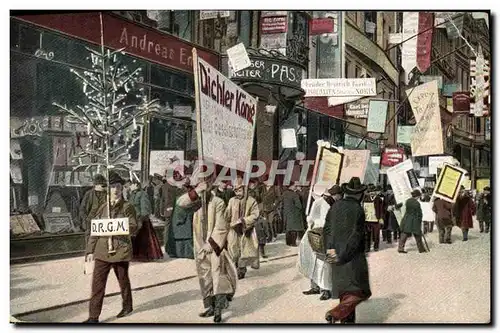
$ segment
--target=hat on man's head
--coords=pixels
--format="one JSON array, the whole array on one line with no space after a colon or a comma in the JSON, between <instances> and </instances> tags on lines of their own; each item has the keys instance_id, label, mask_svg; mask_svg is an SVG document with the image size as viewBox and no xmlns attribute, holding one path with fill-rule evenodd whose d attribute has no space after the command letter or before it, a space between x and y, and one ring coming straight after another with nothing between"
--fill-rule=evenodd
<instances>
[{"instance_id":1,"label":"hat on man's head","mask_svg":"<svg viewBox=\"0 0 500 333\"><path fill-rule=\"evenodd\" d=\"M490 187L488 186L484 188L483 191L491 191Z\"/></svg>"},{"instance_id":2,"label":"hat on man's head","mask_svg":"<svg viewBox=\"0 0 500 333\"><path fill-rule=\"evenodd\" d=\"M359 177L352 177L350 181L342 186L343 191L347 194L355 195L356 194L360 194L366 191L367 190L367 186L362 184L361 181Z\"/></svg>"},{"instance_id":3,"label":"hat on man's head","mask_svg":"<svg viewBox=\"0 0 500 333\"><path fill-rule=\"evenodd\" d=\"M102 185L102 186L106 185L106 179L103 175L99 174L96 174L93 179L93 182L94 186L98 185Z\"/></svg>"},{"instance_id":4,"label":"hat on man's head","mask_svg":"<svg viewBox=\"0 0 500 333\"><path fill-rule=\"evenodd\" d=\"M119 184L124 185L125 181L121 178L119 174L113 171L112 171L110 172L109 173L109 184L111 185L115 184Z\"/></svg>"},{"instance_id":5,"label":"hat on man's head","mask_svg":"<svg viewBox=\"0 0 500 333\"><path fill-rule=\"evenodd\" d=\"M421 195L421 193L419 189L415 189L411 192L411 196L414 197L420 197Z\"/></svg>"},{"instance_id":6,"label":"hat on man's head","mask_svg":"<svg viewBox=\"0 0 500 333\"><path fill-rule=\"evenodd\" d=\"M342 195L343 193L343 192L342 188L338 185L333 185L329 190L328 188L328 193L333 196L338 194Z\"/></svg>"}]
</instances>

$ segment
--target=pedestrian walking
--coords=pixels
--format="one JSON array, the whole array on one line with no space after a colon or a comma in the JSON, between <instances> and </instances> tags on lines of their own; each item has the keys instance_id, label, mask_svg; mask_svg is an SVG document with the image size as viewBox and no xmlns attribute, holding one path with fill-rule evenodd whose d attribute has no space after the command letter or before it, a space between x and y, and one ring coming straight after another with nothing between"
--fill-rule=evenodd
<instances>
[{"instance_id":1,"label":"pedestrian walking","mask_svg":"<svg viewBox=\"0 0 500 333\"><path fill-rule=\"evenodd\" d=\"M270 234L266 242L274 242L276 239L278 234L277 221L278 218L276 210L277 210L280 198L279 190L277 186L270 184L266 184L262 192L262 215L268 223Z\"/></svg>"},{"instance_id":2,"label":"pedestrian walking","mask_svg":"<svg viewBox=\"0 0 500 333\"><path fill-rule=\"evenodd\" d=\"M365 210L366 223L365 224L365 251L370 252L371 248L372 240L374 245L374 251L379 251L380 238L381 222L382 222L380 209L383 208L383 202L377 193L376 188L373 184L368 185L367 193L364 197L363 205Z\"/></svg>"},{"instance_id":3,"label":"pedestrian walking","mask_svg":"<svg viewBox=\"0 0 500 333\"><path fill-rule=\"evenodd\" d=\"M129 203L133 205L137 216L138 231L136 236L132 238L133 248L133 259L143 261L154 260L163 258L163 254L160 243L150 219L150 215L152 214L152 207L146 192L142 190L140 182L135 179L131 181L130 186Z\"/></svg>"},{"instance_id":4,"label":"pedestrian walking","mask_svg":"<svg viewBox=\"0 0 500 333\"><path fill-rule=\"evenodd\" d=\"M478 195L477 206L477 219L479 222L480 229L480 233L486 232L487 233L489 232L491 221L491 208L488 202L488 195L491 201L490 191L490 187L484 187L483 192Z\"/></svg>"},{"instance_id":5,"label":"pedestrian walking","mask_svg":"<svg viewBox=\"0 0 500 333\"><path fill-rule=\"evenodd\" d=\"M222 322L222 309L226 308L236 291L237 281L237 271L226 249L230 230L225 216L226 206L223 199L217 196L216 190L208 191L209 184L202 182L193 189L179 197L177 201L177 206L194 211L193 222L193 233L195 260L200 287L205 311L200 313L200 317L214 317L214 323ZM205 196L206 208L202 204L202 196Z\"/></svg>"},{"instance_id":6,"label":"pedestrian walking","mask_svg":"<svg viewBox=\"0 0 500 333\"><path fill-rule=\"evenodd\" d=\"M331 298L333 286L332 281L332 269L330 264L326 262L324 257L325 253L317 253L322 249L314 249L310 241L310 237L309 233L315 233L319 237L323 237L323 229L325 222L326 216L332 205L343 197L341 186L335 185L329 189L318 199L314 201L310 213L307 218L308 228L305 235L302 239L299 248L298 268L301 273L310 280L310 289L302 293L305 295L321 294L320 300L327 300Z\"/></svg>"},{"instance_id":7,"label":"pedestrian walking","mask_svg":"<svg viewBox=\"0 0 500 333\"><path fill-rule=\"evenodd\" d=\"M124 181L117 173L109 172L110 198L109 217L107 214L107 202L100 207L97 213L97 218L128 218L130 235L112 236L112 249L110 249L108 243L109 237L91 236L86 248L86 261L90 262L94 261L94 269L92 277L92 286L91 297L89 305L89 318L83 323L98 323L102 308L108 276L111 269L113 269L119 284L122 298L122 310L117 314L117 318L125 317L133 311L131 284L129 278L129 263L132 259L133 255L131 236L134 236L137 230L136 213L133 205L123 199L123 189Z\"/></svg>"},{"instance_id":8,"label":"pedestrian walking","mask_svg":"<svg viewBox=\"0 0 500 333\"><path fill-rule=\"evenodd\" d=\"M463 237L463 241L467 241L469 229L473 228L473 217L476 212L476 207L474 202L470 194L466 191L464 186L461 186L460 192L456 202L454 206L454 214L456 218L457 224L462 230Z\"/></svg>"},{"instance_id":9,"label":"pedestrian walking","mask_svg":"<svg viewBox=\"0 0 500 333\"><path fill-rule=\"evenodd\" d=\"M364 235L365 215L364 210L361 204L366 187L361 182L358 177L353 177L343 189L345 197L333 205L327 214L323 231L324 235L324 243L327 250L328 261L335 264L332 274L332 280L341 302L326 313L325 318L328 322L333 323L340 321L340 323L351 324L355 323L355 314L356 306L369 298L372 294L370 288L368 266L364 247L365 243Z\"/></svg>"},{"instance_id":10,"label":"pedestrian walking","mask_svg":"<svg viewBox=\"0 0 500 333\"><path fill-rule=\"evenodd\" d=\"M451 245L451 233L453 225L453 206L451 203L440 198L437 198L433 204L433 210L436 214L438 233L439 231L439 243L442 244L446 243Z\"/></svg>"},{"instance_id":11,"label":"pedestrian walking","mask_svg":"<svg viewBox=\"0 0 500 333\"><path fill-rule=\"evenodd\" d=\"M406 200L405 205L405 213L402 219L401 226L400 225L401 233L401 237L399 241L399 245L398 250L399 253L408 253L405 250L405 245L408 238L413 235L416 241L419 253L427 252L423 243L422 236L422 225L423 215L422 210L420 204L418 200L421 196L421 192L417 189L412 191L411 195L412 197Z\"/></svg>"},{"instance_id":12,"label":"pedestrian walking","mask_svg":"<svg viewBox=\"0 0 500 333\"><path fill-rule=\"evenodd\" d=\"M304 222L305 218L305 208L302 204L302 202L299 195L296 191L295 185L290 185L284 192L282 198L283 203L282 212L284 221L286 237L286 245L296 247L297 245L297 239L301 240L305 232Z\"/></svg>"},{"instance_id":13,"label":"pedestrian walking","mask_svg":"<svg viewBox=\"0 0 500 333\"><path fill-rule=\"evenodd\" d=\"M390 185L388 185L386 192L384 196L384 224L383 229L384 240L388 244L392 244L392 240L396 241L399 239L400 233L399 225L396 217L394 211L396 204L395 196Z\"/></svg>"},{"instance_id":14,"label":"pedestrian walking","mask_svg":"<svg viewBox=\"0 0 500 333\"><path fill-rule=\"evenodd\" d=\"M260 257L267 258L267 255L265 253L265 246L268 238L271 233L267 221L263 215L262 210L262 187L255 180L251 180L249 184L248 195L253 198L254 198L257 203L259 210L259 216L256 221L255 225L255 229L257 234Z\"/></svg>"},{"instance_id":15,"label":"pedestrian walking","mask_svg":"<svg viewBox=\"0 0 500 333\"><path fill-rule=\"evenodd\" d=\"M483 218L485 222L485 233L487 233L491 230L492 218L492 209L493 201L492 197L491 188L490 187L486 187L484 193L485 191L485 194L483 198L484 203L483 206Z\"/></svg>"},{"instance_id":16,"label":"pedestrian walking","mask_svg":"<svg viewBox=\"0 0 500 333\"><path fill-rule=\"evenodd\" d=\"M258 205L255 199L245 193L245 187L243 183L243 179L238 178L234 186L235 196L230 199L226 210L226 214L230 228L228 236L228 251L238 271L238 278L243 280L247 271L247 266L251 266L254 270L260 268L259 257L259 251L258 240L255 228L255 224L259 216L259 212Z\"/></svg>"}]
</instances>

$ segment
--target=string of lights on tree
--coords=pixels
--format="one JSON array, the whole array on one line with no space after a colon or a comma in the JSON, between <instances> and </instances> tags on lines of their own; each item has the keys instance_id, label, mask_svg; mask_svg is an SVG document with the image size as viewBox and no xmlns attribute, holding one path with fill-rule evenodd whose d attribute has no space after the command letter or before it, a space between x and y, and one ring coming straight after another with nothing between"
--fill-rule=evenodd
<instances>
[{"instance_id":1,"label":"string of lights on tree","mask_svg":"<svg viewBox=\"0 0 500 333\"><path fill-rule=\"evenodd\" d=\"M131 161L130 150L140 138L141 134L140 126L144 118L149 112L158 111L159 104L157 99L149 101L142 87L137 84L140 80L142 68L138 68L131 73L126 65L122 64L119 58L121 54L125 54L122 49L114 51L107 50L100 52L87 48L90 52L90 57L86 58L91 61L92 69L83 71L72 69L70 70L82 84L87 103L83 105L78 105L73 108L54 103L61 111L67 114L67 123L86 126L89 140L82 152L73 156L73 162L78 162L73 171L83 170L98 173L103 169L129 172L130 176L133 163Z\"/></svg>"}]
</instances>

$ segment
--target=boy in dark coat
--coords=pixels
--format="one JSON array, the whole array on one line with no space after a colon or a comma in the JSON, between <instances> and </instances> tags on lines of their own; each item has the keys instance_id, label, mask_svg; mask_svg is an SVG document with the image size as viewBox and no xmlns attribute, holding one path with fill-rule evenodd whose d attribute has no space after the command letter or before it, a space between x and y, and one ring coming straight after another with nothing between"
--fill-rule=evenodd
<instances>
[{"instance_id":1,"label":"boy in dark coat","mask_svg":"<svg viewBox=\"0 0 500 333\"><path fill-rule=\"evenodd\" d=\"M475 204L472 198L465 189L465 187L461 185L461 190L454 207L455 213L454 211L457 221L457 225L461 228L463 235L463 241L468 241L468 232L470 228L473 228L473 215L475 215L476 209Z\"/></svg>"},{"instance_id":2,"label":"boy in dark coat","mask_svg":"<svg viewBox=\"0 0 500 333\"><path fill-rule=\"evenodd\" d=\"M401 225L401 237L399 242L398 253L408 253L404 250L406 241L412 234L415 239L420 254L426 252L426 250L422 240L422 220L423 216L421 207L418 198L420 198L421 194L420 190L415 190L411 192L412 198L408 199L405 204L406 209L405 214L402 220Z\"/></svg>"},{"instance_id":3,"label":"boy in dark coat","mask_svg":"<svg viewBox=\"0 0 500 333\"><path fill-rule=\"evenodd\" d=\"M362 185L359 177L354 177L343 188L346 197L332 205L327 215L323 231L325 247L327 251L328 261L336 264L335 268L332 273L334 287L338 292L341 303L326 313L325 319L332 324L338 321L342 323L355 323L355 309L358 304L368 299L371 295L367 262L365 252L365 241L364 237L365 217L364 209L361 205L366 186Z\"/></svg>"}]
</instances>

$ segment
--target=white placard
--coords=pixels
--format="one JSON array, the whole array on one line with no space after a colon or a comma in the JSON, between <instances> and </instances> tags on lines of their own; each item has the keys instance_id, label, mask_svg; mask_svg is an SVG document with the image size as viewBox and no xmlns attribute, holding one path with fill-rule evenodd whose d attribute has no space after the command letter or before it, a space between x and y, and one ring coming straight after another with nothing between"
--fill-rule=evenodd
<instances>
[{"instance_id":1,"label":"white placard","mask_svg":"<svg viewBox=\"0 0 500 333\"><path fill-rule=\"evenodd\" d=\"M176 169L183 175L184 173L184 168L182 167L184 162L184 151L172 151L168 150L164 151L158 151L152 150L150 153L149 168L150 172L148 174L153 175L156 173L163 176L166 170L171 168Z\"/></svg>"},{"instance_id":2,"label":"white placard","mask_svg":"<svg viewBox=\"0 0 500 333\"><path fill-rule=\"evenodd\" d=\"M424 188L425 186L425 178L418 178L418 182L421 188Z\"/></svg>"},{"instance_id":3,"label":"white placard","mask_svg":"<svg viewBox=\"0 0 500 333\"><path fill-rule=\"evenodd\" d=\"M257 100L250 95L201 58L197 57L196 52L193 58L196 85L195 89L197 100L197 116L198 136L201 137L202 145L198 148L199 154L203 159L213 163L245 171L251 158L257 113Z\"/></svg>"},{"instance_id":4,"label":"white placard","mask_svg":"<svg viewBox=\"0 0 500 333\"><path fill-rule=\"evenodd\" d=\"M249 58L245 47L243 43L240 43L228 49L227 48L227 53L229 61L230 67L231 65L233 72L237 72L251 66L251 62Z\"/></svg>"},{"instance_id":5,"label":"white placard","mask_svg":"<svg viewBox=\"0 0 500 333\"><path fill-rule=\"evenodd\" d=\"M421 220L428 222L434 222L435 220L435 214L432 209L433 202L420 202L421 207L423 216L423 219Z\"/></svg>"},{"instance_id":6,"label":"white placard","mask_svg":"<svg viewBox=\"0 0 500 333\"><path fill-rule=\"evenodd\" d=\"M429 174L432 175L437 174L437 170L438 168L442 168L445 162L446 163L453 164L454 160L455 159L451 156L429 156L428 160L429 166Z\"/></svg>"},{"instance_id":7,"label":"white placard","mask_svg":"<svg viewBox=\"0 0 500 333\"><path fill-rule=\"evenodd\" d=\"M110 236L129 235L129 218L117 218L113 219L91 219L91 236Z\"/></svg>"},{"instance_id":8,"label":"white placard","mask_svg":"<svg viewBox=\"0 0 500 333\"><path fill-rule=\"evenodd\" d=\"M352 177L359 177L363 183L366 175L366 171L370 157L370 150L343 150L344 158L341 171L340 184L344 183L348 183Z\"/></svg>"},{"instance_id":9,"label":"white placard","mask_svg":"<svg viewBox=\"0 0 500 333\"><path fill-rule=\"evenodd\" d=\"M282 148L296 148L297 146L296 132L295 129L281 129L281 140Z\"/></svg>"},{"instance_id":10,"label":"white placard","mask_svg":"<svg viewBox=\"0 0 500 333\"><path fill-rule=\"evenodd\" d=\"M351 97L354 96L377 96L376 87L376 78L356 78L354 79L303 79L301 82L301 86L306 92L306 97L324 97L347 96Z\"/></svg>"},{"instance_id":11,"label":"white placard","mask_svg":"<svg viewBox=\"0 0 500 333\"><path fill-rule=\"evenodd\" d=\"M411 198L411 194L412 190L410 181L406 172L413 169L413 164L410 158L406 160L386 170L387 176L392 187L396 202L399 203L405 203L407 199Z\"/></svg>"},{"instance_id":12,"label":"white placard","mask_svg":"<svg viewBox=\"0 0 500 333\"><path fill-rule=\"evenodd\" d=\"M200 13L200 20L215 19L213 18L221 17L221 18L230 16L230 11L209 11L201 10Z\"/></svg>"}]
</instances>

